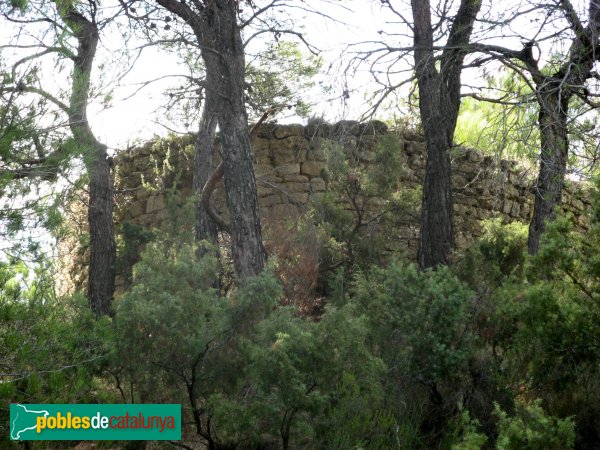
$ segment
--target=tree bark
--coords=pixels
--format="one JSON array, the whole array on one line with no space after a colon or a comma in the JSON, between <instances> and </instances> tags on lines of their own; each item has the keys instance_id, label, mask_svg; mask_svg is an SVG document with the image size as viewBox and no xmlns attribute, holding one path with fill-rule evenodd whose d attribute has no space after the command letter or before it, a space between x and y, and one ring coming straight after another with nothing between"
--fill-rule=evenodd
<instances>
[{"instance_id":1,"label":"tree bark","mask_svg":"<svg viewBox=\"0 0 600 450\"><path fill-rule=\"evenodd\" d=\"M262 241L261 225L258 213L258 202L245 101L244 87L246 66L244 48L237 20L237 2L233 0L207 2L205 9L206 23L218 54L202 49L207 72L207 88L217 92L218 113L223 156L225 187L230 218L230 231L232 242L232 254L235 272L240 280L257 275L264 267L266 256Z\"/></svg>"},{"instance_id":2,"label":"tree bark","mask_svg":"<svg viewBox=\"0 0 600 450\"><path fill-rule=\"evenodd\" d=\"M87 109L89 98L91 72L99 38L97 25L75 10L70 3L65 7L57 5L59 12L78 41L78 50L73 60L74 64L69 111L69 125L74 138L84 157L90 178L88 216L90 238L90 261L88 275L88 300L91 310L98 315L110 315L115 286L115 273L116 251L113 216L114 187L107 155L107 147L98 141L90 128L87 116Z\"/></svg>"},{"instance_id":3,"label":"tree bark","mask_svg":"<svg viewBox=\"0 0 600 450\"><path fill-rule=\"evenodd\" d=\"M202 193L205 185L211 176L214 169L214 146L217 123L217 114L215 110L214 94L206 91L204 107L198 134L195 143L195 152L193 176L193 187L196 197L196 217L195 232L196 240L206 240L214 245L218 245L218 227L210 217L202 201Z\"/></svg>"},{"instance_id":4,"label":"tree bark","mask_svg":"<svg viewBox=\"0 0 600 450\"><path fill-rule=\"evenodd\" d=\"M538 253L541 238L546 222L554 217L556 207L561 204L563 186L567 168L569 147L568 124L569 102L575 94L584 99L588 96L585 86L586 80L594 76L593 72L594 64L599 58L600 47L598 43L598 36L600 32L600 1L590 0L588 4L589 21L586 27L582 27L582 22L568 0L562 0L561 6L575 36L572 41L569 51L569 56L557 71L550 76L545 76L534 66L536 70L530 71L536 84L536 91L539 108L539 127L541 139L540 168L535 188L534 212L530 223L528 239L528 253L534 254Z\"/></svg>"},{"instance_id":5,"label":"tree bark","mask_svg":"<svg viewBox=\"0 0 600 450\"><path fill-rule=\"evenodd\" d=\"M231 251L236 275L241 280L258 274L265 265L266 253L263 246L260 220L258 214L258 203L244 94L245 72L245 53L237 18L238 1L232 0L207 0L203 3L193 2L193 10L189 3L178 0L156 0L159 4L185 20L192 29L201 48L201 52L206 70L206 91L215 96L215 103L221 140L226 194L230 217Z\"/></svg>"},{"instance_id":6,"label":"tree bark","mask_svg":"<svg viewBox=\"0 0 600 450\"><path fill-rule=\"evenodd\" d=\"M423 190L420 237L418 260L420 268L424 269L447 264L454 246L453 227L453 208L450 153L460 105L460 78L463 63L475 19L481 7L481 0L462 0L450 31L447 46L440 58L436 58L433 48L434 41L429 0L411 0L413 19L415 71L419 90L419 109L427 147L427 159Z\"/></svg>"},{"instance_id":7,"label":"tree bark","mask_svg":"<svg viewBox=\"0 0 600 450\"><path fill-rule=\"evenodd\" d=\"M535 189L534 213L530 224L528 238L528 252L535 255L539 249L540 239L545 227L545 223L554 217L556 207L561 204L563 187L567 167L569 146L567 121L568 107L571 94L562 90L560 82L547 80L538 90L539 110L539 125L541 141L540 167Z\"/></svg>"}]
</instances>

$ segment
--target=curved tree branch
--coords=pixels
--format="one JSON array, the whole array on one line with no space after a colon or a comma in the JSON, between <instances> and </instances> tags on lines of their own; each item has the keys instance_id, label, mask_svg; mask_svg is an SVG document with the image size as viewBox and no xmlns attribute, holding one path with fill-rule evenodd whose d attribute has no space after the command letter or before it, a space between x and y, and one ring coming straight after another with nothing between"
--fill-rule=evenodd
<instances>
[{"instance_id":1,"label":"curved tree branch","mask_svg":"<svg viewBox=\"0 0 600 450\"><path fill-rule=\"evenodd\" d=\"M204 186L201 195L201 201L207 213L211 218L222 230L229 231L229 225L218 213L214 208L212 202L212 196L218 184L221 180L224 174L224 163L221 161ZM251 139L255 137L260 127L269 116L276 112L276 107L271 107L265 111L256 124L254 124L250 131L250 137Z\"/></svg>"}]
</instances>

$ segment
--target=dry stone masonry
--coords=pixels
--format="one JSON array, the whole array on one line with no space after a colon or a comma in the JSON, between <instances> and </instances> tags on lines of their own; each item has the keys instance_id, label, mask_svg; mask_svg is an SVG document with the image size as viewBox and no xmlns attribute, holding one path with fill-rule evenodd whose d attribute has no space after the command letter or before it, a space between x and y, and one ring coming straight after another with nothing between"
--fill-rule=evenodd
<instances>
[{"instance_id":1,"label":"dry stone masonry","mask_svg":"<svg viewBox=\"0 0 600 450\"><path fill-rule=\"evenodd\" d=\"M374 164L375 148L379 139L386 133L395 133L400 143L400 159L405 169L399 174L401 184L411 187L421 186L424 174L426 151L424 138L417 133L407 130L391 130L382 122L359 123L354 121L343 121L335 124L318 123L306 125L293 125L263 124L252 143L261 217L271 221L296 217L306 211L315 195L327 191L329 187L324 171L327 165L327 145L336 141L360 165ZM175 191L181 198L190 197L192 190L193 135L174 138L161 139L122 151L114 158L114 170L117 193L115 219L118 224L126 222L150 228L163 226L168 216L168 198ZM516 221L529 222L532 213L533 195L533 179L517 163L505 160L498 162L493 158L473 149L457 147L453 153L453 181L455 208L455 237L458 248L462 248L481 233L481 220L497 216L506 222ZM580 184L568 183L564 197L564 208L572 212L579 227L586 227L585 211L590 209L589 196ZM409 255L415 255L418 244L418 210L399 233L395 230L394 236L404 236L402 246ZM216 191L217 208L227 218L222 186ZM82 286L84 275L80 273L71 282L76 286Z\"/></svg>"},{"instance_id":2,"label":"dry stone masonry","mask_svg":"<svg viewBox=\"0 0 600 450\"><path fill-rule=\"evenodd\" d=\"M363 124L351 121L344 121L336 124L294 125L265 124L252 143L254 153L259 201L262 217L285 218L305 209L314 195L326 191L328 187L323 172L327 165L326 142L332 140L341 143L365 165L373 163L375 146L382 133L397 133L401 143L403 162L406 168L400 175L400 181L408 186L421 185L424 173L426 152L424 138L413 132L404 130L390 131L384 123L375 121ZM492 156L486 156L477 150L457 147L453 155L453 180L455 207L455 228L457 242L460 248L480 232L480 220L495 217L508 221L528 222L532 214L533 180L516 162L504 160L497 164ZM127 221L151 227L161 225L167 214L167 192L175 185L184 196L191 195L192 177L191 172L193 136L158 141L124 151L115 158L116 186L119 192L117 222ZM568 182L564 198L564 208L574 213L580 226L586 226L584 213L590 206L589 196L577 185ZM221 191L216 197L224 196Z\"/></svg>"}]
</instances>

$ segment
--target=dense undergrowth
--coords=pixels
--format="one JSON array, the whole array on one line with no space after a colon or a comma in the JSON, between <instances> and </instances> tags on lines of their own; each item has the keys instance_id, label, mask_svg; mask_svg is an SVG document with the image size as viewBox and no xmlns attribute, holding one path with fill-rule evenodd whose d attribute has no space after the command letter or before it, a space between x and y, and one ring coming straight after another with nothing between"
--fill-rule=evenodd
<instances>
[{"instance_id":1,"label":"dense undergrowth","mask_svg":"<svg viewBox=\"0 0 600 450\"><path fill-rule=\"evenodd\" d=\"M269 267L259 276L224 293L214 287L220 268L214 252L193 241L183 226L155 233L133 269L131 286L115 300L113 318L94 320L80 296L59 299L54 292L51 267L41 267L32 275L21 262L9 261L0 264L0 432L2 448L21 448L21 444L8 441L8 403L98 403L182 403L185 420L183 442L191 448L203 443L214 449L441 449L456 450L591 449L600 447L600 285L600 202L597 194L590 229L584 234L573 229L569 217L559 217L547 229L539 255L527 257L525 225L486 222L484 236L455 258L452 267L423 272L385 245L385 239L369 241L368 225L383 217L370 215L368 207L360 220L350 211L336 211L334 200L323 198L313 213L289 226L285 245L274 243ZM389 192L391 221L409 195L400 193L380 172L367 179L350 177L352 168L343 166L331 175L331 183L347 184L345 191L368 204L369 196ZM56 448L73 448L72 443L55 443ZM107 446L134 446L127 443L101 443ZM316 260L327 266L326 272L314 266ZM27 448L48 448L31 442ZM154 443L154 448L171 445Z\"/></svg>"}]
</instances>

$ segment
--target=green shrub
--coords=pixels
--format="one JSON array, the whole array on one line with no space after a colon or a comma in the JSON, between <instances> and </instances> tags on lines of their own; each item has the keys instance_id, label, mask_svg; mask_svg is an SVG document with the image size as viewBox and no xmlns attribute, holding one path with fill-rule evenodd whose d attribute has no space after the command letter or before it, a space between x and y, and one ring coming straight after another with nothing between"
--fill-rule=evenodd
<instances>
[{"instance_id":1,"label":"green shrub","mask_svg":"<svg viewBox=\"0 0 600 450\"><path fill-rule=\"evenodd\" d=\"M400 180L405 170L401 159L402 149L402 142L399 136L391 134L381 135L374 152L368 156L359 154L357 149L352 147L347 148L341 143L330 143L324 150L327 157L327 165L322 174L328 185L328 192L314 196L312 203L313 212L316 222L330 237L325 246L323 265L338 267L342 265L353 270L360 268L366 268L371 264L380 264L385 259L402 248L402 239L407 237L399 235L399 230L406 228L407 217L415 216L420 200L419 188L412 189L401 186ZM366 157L372 159L372 165L358 164L360 159Z\"/></svg>"},{"instance_id":2,"label":"green shrub","mask_svg":"<svg viewBox=\"0 0 600 450\"><path fill-rule=\"evenodd\" d=\"M473 293L445 268L433 271L420 272L415 266L395 263L386 268L373 268L367 272L358 275L348 297L369 320L369 344L376 355L381 357L389 368L386 386L387 401L395 406L394 412L398 421L403 441L412 441L406 448L433 445L447 429L448 424L454 415L457 401L470 384L470 364L476 349L477 337L470 328Z\"/></svg>"},{"instance_id":3,"label":"green shrub","mask_svg":"<svg viewBox=\"0 0 600 450\"><path fill-rule=\"evenodd\" d=\"M518 281L523 279L526 256L527 234L527 225L517 222L503 225L500 219L483 220L483 235L469 246L459 258L453 269L459 277L475 289L481 289L485 287L495 287L512 279Z\"/></svg>"},{"instance_id":4,"label":"green shrub","mask_svg":"<svg viewBox=\"0 0 600 450\"><path fill-rule=\"evenodd\" d=\"M496 405L496 413L498 417L498 436L496 446L497 450L566 450L574 448L575 434L575 425L572 418L560 419L546 414L541 405L541 399L530 402L517 399L514 417L510 417Z\"/></svg>"},{"instance_id":5,"label":"green shrub","mask_svg":"<svg viewBox=\"0 0 600 450\"><path fill-rule=\"evenodd\" d=\"M11 261L5 262L0 261L0 403L7 406L0 409L0 447L8 449L9 427L9 403L92 403L116 400L114 396L106 387L103 373L111 359L112 349L111 344L112 338L111 321L107 318L97 319L90 311L85 299L79 295L67 298L58 298L54 292L53 268L42 263L33 271L22 262Z\"/></svg>"},{"instance_id":6,"label":"green shrub","mask_svg":"<svg viewBox=\"0 0 600 450\"><path fill-rule=\"evenodd\" d=\"M296 316L296 308L277 307L282 291L276 279L269 270L239 286L227 297L220 297L211 286L217 270L213 252L197 252L197 245L184 243L176 247L160 237L148 245L134 271L133 287L117 303L116 313L118 360L123 364L123 373L135 386L133 393L135 401L171 401L185 403L188 414L202 440L209 445L256 446L279 442L285 449L300 444L308 448L329 448L323 442L334 442L343 435L345 444L372 441L384 448L394 424L388 420L380 422L378 418L385 414L381 384L385 366L366 348L367 321L350 307L328 309L317 322ZM351 428L346 427L350 416L356 421ZM357 405L364 407L362 411L351 409Z\"/></svg>"},{"instance_id":7,"label":"green shrub","mask_svg":"<svg viewBox=\"0 0 600 450\"><path fill-rule=\"evenodd\" d=\"M455 426L454 436L450 435L454 442L451 446L451 450L479 450L483 449L488 440L487 436L479 431L479 422L470 418L468 411L464 411L456 417L454 428Z\"/></svg>"},{"instance_id":8,"label":"green shrub","mask_svg":"<svg viewBox=\"0 0 600 450\"><path fill-rule=\"evenodd\" d=\"M526 282L506 284L494 294L495 312L492 320L503 332L497 335L498 358L501 362L502 374L507 385L512 385L514 390L525 381L532 396L541 398L547 406L549 414L559 417L575 417L577 446L600 446L597 418L600 414L600 382L597 375L600 370L600 350L597 344L600 340L600 309L597 302L600 285L598 258L600 251L600 224L595 220L599 205L596 198L590 228L584 233L574 230L571 217L559 214L555 220L547 224L538 253L526 263Z\"/></svg>"}]
</instances>

